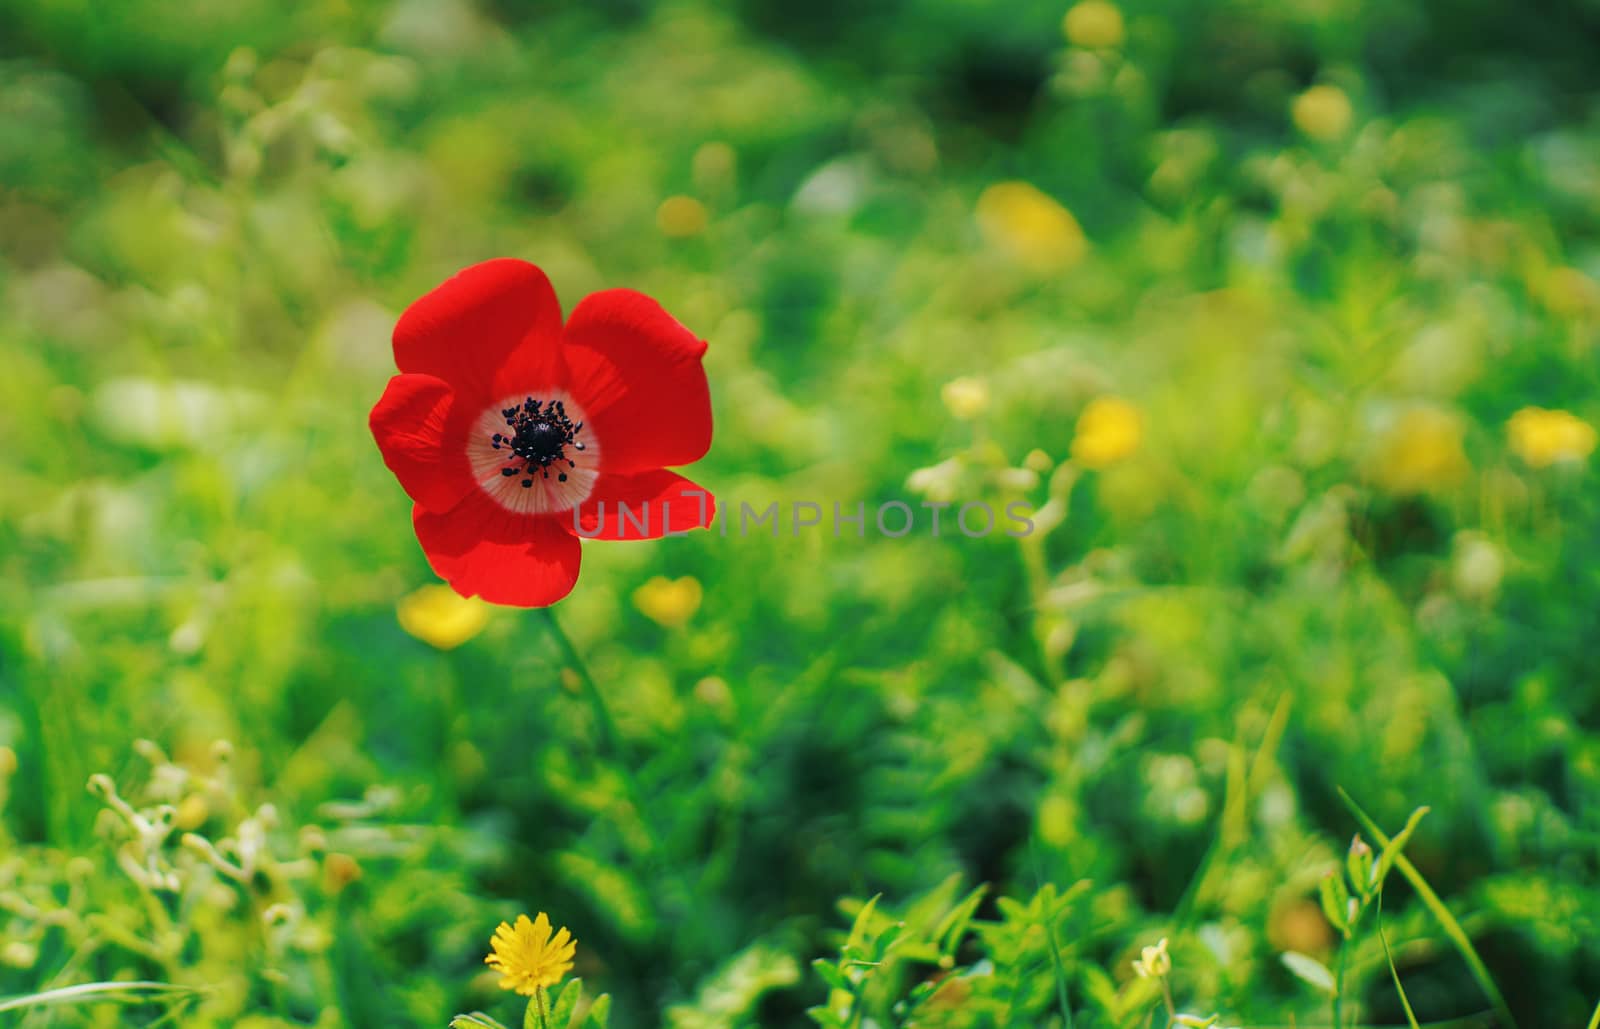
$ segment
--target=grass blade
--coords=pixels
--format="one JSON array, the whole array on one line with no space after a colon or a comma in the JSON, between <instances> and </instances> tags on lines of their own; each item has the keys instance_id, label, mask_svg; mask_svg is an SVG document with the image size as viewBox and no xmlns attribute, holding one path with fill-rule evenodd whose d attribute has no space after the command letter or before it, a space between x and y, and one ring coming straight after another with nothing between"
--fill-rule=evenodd
<instances>
[{"instance_id":1,"label":"grass blade","mask_svg":"<svg viewBox=\"0 0 1600 1029\"><path fill-rule=\"evenodd\" d=\"M1493 1008L1497 1019L1510 1029L1516 1029L1516 1023L1506 1002L1489 974L1486 966L1476 951L1465 931L1414 865L1402 854L1397 854L1394 865L1414 888L1420 898L1466 962L1473 976ZM1364 829L1383 847L1387 847L1390 839L1342 787L1337 787L1340 797Z\"/></svg>"},{"instance_id":2,"label":"grass blade","mask_svg":"<svg viewBox=\"0 0 1600 1029\"><path fill-rule=\"evenodd\" d=\"M1378 897L1375 922L1377 933L1381 943L1390 972L1409 1025L1413 1029L1421 1029L1401 983L1382 925L1381 917L1382 905L1382 897L1381 892Z\"/></svg>"},{"instance_id":3,"label":"grass blade","mask_svg":"<svg viewBox=\"0 0 1600 1029\"><path fill-rule=\"evenodd\" d=\"M81 984L7 998L0 998L0 1012L19 1010L31 1007L99 1001L120 1001L137 999L140 994L153 996L172 995L188 996L200 992L196 988L152 981L135 981L123 982L108 981Z\"/></svg>"}]
</instances>

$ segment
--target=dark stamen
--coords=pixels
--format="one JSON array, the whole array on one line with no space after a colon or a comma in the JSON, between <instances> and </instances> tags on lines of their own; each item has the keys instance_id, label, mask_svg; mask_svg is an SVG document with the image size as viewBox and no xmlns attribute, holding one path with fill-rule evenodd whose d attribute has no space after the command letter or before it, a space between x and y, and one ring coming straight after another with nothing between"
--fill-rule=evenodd
<instances>
[{"instance_id":1,"label":"dark stamen","mask_svg":"<svg viewBox=\"0 0 1600 1029\"><path fill-rule=\"evenodd\" d=\"M513 454L512 462L500 470L504 477L521 476L520 485L529 489L533 484L535 471L539 472L541 478L547 479L549 466L563 460L570 468L576 468L575 462L566 456L566 446L582 451L585 447L574 439L584 424L574 424L567 415L562 401L541 401L528 396L521 405L503 409L501 413L511 433L494 433L491 438L491 446L497 450L507 447ZM567 481L567 473L559 472L558 481Z\"/></svg>"}]
</instances>

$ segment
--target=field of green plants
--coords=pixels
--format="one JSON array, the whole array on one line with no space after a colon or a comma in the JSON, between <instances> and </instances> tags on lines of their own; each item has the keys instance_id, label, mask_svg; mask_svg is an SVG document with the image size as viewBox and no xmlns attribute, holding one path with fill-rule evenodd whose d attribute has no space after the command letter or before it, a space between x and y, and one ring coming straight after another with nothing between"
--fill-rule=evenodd
<instances>
[{"instance_id":1,"label":"field of green plants","mask_svg":"<svg viewBox=\"0 0 1600 1029\"><path fill-rule=\"evenodd\" d=\"M1449 0L816 0L603 0L7 1L0 26L0 1025L43 1027L748 1027L1553 1027L1600 1026L1600 65L1600 5ZM569 315L587 293L639 289L703 340L716 429L708 456L683 471L718 497L712 528L654 542L585 542L578 585L554 607L523 610L460 597L434 574L367 421L397 366L390 335L402 310L462 268L499 256L542 267Z\"/></svg>"}]
</instances>

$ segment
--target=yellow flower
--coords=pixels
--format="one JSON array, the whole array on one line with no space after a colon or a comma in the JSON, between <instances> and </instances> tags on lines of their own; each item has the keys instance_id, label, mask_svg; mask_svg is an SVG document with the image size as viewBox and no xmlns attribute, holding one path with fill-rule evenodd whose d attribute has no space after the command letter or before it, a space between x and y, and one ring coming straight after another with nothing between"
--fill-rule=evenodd
<instances>
[{"instance_id":1,"label":"yellow flower","mask_svg":"<svg viewBox=\"0 0 1600 1029\"><path fill-rule=\"evenodd\" d=\"M1073 45L1088 49L1108 49L1120 46L1124 38L1124 20L1119 8L1106 0L1084 0L1070 8L1063 20L1063 31L1066 37Z\"/></svg>"},{"instance_id":2,"label":"yellow flower","mask_svg":"<svg viewBox=\"0 0 1600 1029\"><path fill-rule=\"evenodd\" d=\"M1451 412L1435 406L1418 404L1405 409L1380 424L1368 456L1368 470L1377 486L1389 492L1402 495L1431 492L1455 485L1464 478L1470 467L1462 445L1464 432L1460 419Z\"/></svg>"},{"instance_id":3,"label":"yellow flower","mask_svg":"<svg viewBox=\"0 0 1600 1029\"><path fill-rule=\"evenodd\" d=\"M1091 401L1079 417L1071 447L1071 458L1081 466L1092 469L1103 469L1122 461L1137 451L1142 438L1142 416L1139 410L1127 401L1117 397L1105 396Z\"/></svg>"},{"instance_id":4,"label":"yellow flower","mask_svg":"<svg viewBox=\"0 0 1600 1029\"><path fill-rule=\"evenodd\" d=\"M1011 181L990 185L980 196L976 212L980 230L988 242L1034 271L1042 273L1064 270L1077 264L1087 252L1087 241L1079 224L1069 211L1052 198L1026 182Z\"/></svg>"},{"instance_id":5,"label":"yellow flower","mask_svg":"<svg viewBox=\"0 0 1600 1029\"><path fill-rule=\"evenodd\" d=\"M1595 450L1597 442L1596 429L1588 423L1566 411L1527 407L1515 413L1507 424L1511 449L1531 467L1542 468L1561 462L1582 462Z\"/></svg>"},{"instance_id":6,"label":"yellow flower","mask_svg":"<svg viewBox=\"0 0 1600 1029\"><path fill-rule=\"evenodd\" d=\"M675 195L664 200L658 208L656 218L658 227L663 234L672 237L689 237L701 233L708 225L708 212L701 202L689 196Z\"/></svg>"},{"instance_id":7,"label":"yellow flower","mask_svg":"<svg viewBox=\"0 0 1600 1029\"><path fill-rule=\"evenodd\" d=\"M648 618L667 628L677 628L686 624L699 608L703 595L701 584L695 578L688 576L673 580L658 576L650 579L633 592L634 606Z\"/></svg>"},{"instance_id":8,"label":"yellow flower","mask_svg":"<svg viewBox=\"0 0 1600 1029\"><path fill-rule=\"evenodd\" d=\"M178 805L174 818L174 825L179 829L186 831L194 831L201 827L210 817L210 805L205 796L199 793L191 793L183 798Z\"/></svg>"},{"instance_id":9,"label":"yellow flower","mask_svg":"<svg viewBox=\"0 0 1600 1029\"><path fill-rule=\"evenodd\" d=\"M1347 132L1353 119L1353 109L1348 96L1336 86L1320 84L1309 88L1294 100L1291 113L1294 124L1306 135L1324 142L1338 139Z\"/></svg>"},{"instance_id":10,"label":"yellow flower","mask_svg":"<svg viewBox=\"0 0 1600 1029\"><path fill-rule=\"evenodd\" d=\"M464 598L447 586L435 584L422 587L402 599L397 608L398 622L407 633L441 650L454 649L479 634L488 622L490 606L479 598Z\"/></svg>"},{"instance_id":11,"label":"yellow flower","mask_svg":"<svg viewBox=\"0 0 1600 1029\"><path fill-rule=\"evenodd\" d=\"M1141 957L1133 962L1135 971L1141 978L1161 978L1170 973L1172 965L1168 950L1168 939L1162 936L1156 945L1142 948Z\"/></svg>"},{"instance_id":12,"label":"yellow flower","mask_svg":"<svg viewBox=\"0 0 1600 1029\"><path fill-rule=\"evenodd\" d=\"M514 926L502 922L498 927L491 942L492 950L484 962L501 974L499 988L532 997L539 988L556 985L572 968L575 943L565 926L552 936L550 919L541 911L531 923L526 915L519 915Z\"/></svg>"},{"instance_id":13,"label":"yellow flower","mask_svg":"<svg viewBox=\"0 0 1600 1029\"><path fill-rule=\"evenodd\" d=\"M941 390L941 400L953 416L962 420L971 420L983 414L989 406L990 396L988 385L985 381L971 377L960 377L946 383Z\"/></svg>"}]
</instances>

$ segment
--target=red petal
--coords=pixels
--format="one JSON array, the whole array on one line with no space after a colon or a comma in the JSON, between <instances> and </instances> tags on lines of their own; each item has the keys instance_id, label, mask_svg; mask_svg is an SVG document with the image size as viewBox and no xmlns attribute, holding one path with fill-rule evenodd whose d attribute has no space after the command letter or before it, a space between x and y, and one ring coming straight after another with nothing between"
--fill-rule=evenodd
<instances>
[{"instance_id":1,"label":"red petal","mask_svg":"<svg viewBox=\"0 0 1600 1029\"><path fill-rule=\"evenodd\" d=\"M579 573L581 550L579 542L556 517L518 515L499 506L480 491L474 490L455 508L444 514L431 513L419 506L413 510L414 527L433 570L464 596L478 595L493 603L524 607L545 607L562 599L572 590Z\"/></svg>"},{"instance_id":2,"label":"red petal","mask_svg":"<svg viewBox=\"0 0 1600 1029\"><path fill-rule=\"evenodd\" d=\"M393 377L370 414L369 425L386 463L408 495L420 505L434 511L449 511L475 485L467 462L461 413L455 411L455 396L447 383L430 375L404 374Z\"/></svg>"},{"instance_id":3,"label":"red petal","mask_svg":"<svg viewBox=\"0 0 1600 1029\"><path fill-rule=\"evenodd\" d=\"M707 345L671 317L654 300L632 290L616 289L593 294L581 301L566 325L564 353L572 394L582 406L600 444L603 468L623 474L691 463L704 455L711 445L712 423L709 391L701 359Z\"/></svg>"},{"instance_id":4,"label":"red petal","mask_svg":"<svg viewBox=\"0 0 1600 1029\"><path fill-rule=\"evenodd\" d=\"M556 384L561 380L560 365L561 314L559 302L547 277L538 267L521 260L501 258L469 266L412 304L398 320L393 338L396 363L402 372L431 374L451 384L469 406L499 401L508 391ZM506 389L504 379L513 363L519 382Z\"/></svg>"},{"instance_id":5,"label":"red petal","mask_svg":"<svg viewBox=\"0 0 1600 1029\"><path fill-rule=\"evenodd\" d=\"M593 492L579 508L572 530L585 537L612 540L635 540L660 538L668 533L678 533L709 526L716 510L714 497L702 487L674 472L659 470L628 475L605 472L596 480ZM571 520L574 516L570 513L560 517Z\"/></svg>"}]
</instances>

